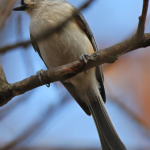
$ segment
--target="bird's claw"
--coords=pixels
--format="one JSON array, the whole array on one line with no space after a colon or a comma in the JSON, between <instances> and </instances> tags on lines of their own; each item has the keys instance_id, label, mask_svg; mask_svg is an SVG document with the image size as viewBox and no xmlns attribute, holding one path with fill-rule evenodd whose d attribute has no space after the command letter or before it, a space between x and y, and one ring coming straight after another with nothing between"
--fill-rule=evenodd
<instances>
[{"instance_id":1,"label":"bird's claw","mask_svg":"<svg viewBox=\"0 0 150 150\"><path fill-rule=\"evenodd\" d=\"M44 85L42 80L42 76L44 71L42 68L41 70L37 71L36 75L38 75L39 79L42 84L43 85ZM45 85L48 87L50 87L50 83Z\"/></svg>"},{"instance_id":2,"label":"bird's claw","mask_svg":"<svg viewBox=\"0 0 150 150\"><path fill-rule=\"evenodd\" d=\"M85 54L81 54L83 55L79 56L80 61L84 61L87 65L87 62L89 55Z\"/></svg>"},{"instance_id":3,"label":"bird's claw","mask_svg":"<svg viewBox=\"0 0 150 150\"><path fill-rule=\"evenodd\" d=\"M79 56L79 60L82 61L86 62L84 63L87 64L89 55L85 54L81 54L83 55ZM84 72L88 73L88 69L87 71Z\"/></svg>"}]
</instances>

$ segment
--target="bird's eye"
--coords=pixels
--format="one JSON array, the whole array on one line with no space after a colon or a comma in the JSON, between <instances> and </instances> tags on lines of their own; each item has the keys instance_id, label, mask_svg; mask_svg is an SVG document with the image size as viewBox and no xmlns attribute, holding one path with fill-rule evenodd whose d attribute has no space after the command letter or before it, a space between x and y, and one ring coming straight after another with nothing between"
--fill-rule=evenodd
<instances>
[{"instance_id":1,"label":"bird's eye","mask_svg":"<svg viewBox=\"0 0 150 150\"><path fill-rule=\"evenodd\" d=\"M25 5L24 0L21 0L21 5Z\"/></svg>"}]
</instances>

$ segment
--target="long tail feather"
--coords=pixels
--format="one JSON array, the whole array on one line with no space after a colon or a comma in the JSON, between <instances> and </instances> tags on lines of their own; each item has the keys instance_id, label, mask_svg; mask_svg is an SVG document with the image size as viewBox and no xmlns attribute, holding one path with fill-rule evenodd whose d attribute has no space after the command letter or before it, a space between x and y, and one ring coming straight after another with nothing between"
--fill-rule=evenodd
<instances>
[{"instance_id":1,"label":"long tail feather","mask_svg":"<svg viewBox=\"0 0 150 150\"><path fill-rule=\"evenodd\" d=\"M104 103L102 99L100 94L93 94L96 93L94 89L92 90L91 91L92 87L89 91L91 92L89 93L88 94L88 105L94 120L96 125L99 136L101 141L102 149L105 150L126 150L126 148L119 137L112 123L110 118L104 105Z\"/></svg>"}]
</instances>

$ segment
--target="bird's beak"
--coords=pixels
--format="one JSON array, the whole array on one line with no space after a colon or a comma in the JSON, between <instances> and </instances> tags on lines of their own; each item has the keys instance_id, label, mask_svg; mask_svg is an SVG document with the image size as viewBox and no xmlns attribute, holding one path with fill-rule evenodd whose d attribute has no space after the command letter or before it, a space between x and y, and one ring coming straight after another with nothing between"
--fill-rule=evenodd
<instances>
[{"instance_id":1,"label":"bird's beak","mask_svg":"<svg viewBox=\"0 0 150 150\"><path fill-rule=\"evenodd\" d=\"M24 11L27 7L28 9L28 5L26 4L18 6L13 9L15 11Z\"/></svg>"}]
</instances>

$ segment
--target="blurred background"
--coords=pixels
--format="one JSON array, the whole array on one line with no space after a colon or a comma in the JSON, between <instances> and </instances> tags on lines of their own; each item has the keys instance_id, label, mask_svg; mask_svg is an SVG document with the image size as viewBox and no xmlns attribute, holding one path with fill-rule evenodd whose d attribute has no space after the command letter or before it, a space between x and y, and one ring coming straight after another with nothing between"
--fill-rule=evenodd
<instances>
[{"instance_id":1,"label":"blurred background","mask_svg":"<svg viewBox=\"0 0 150 150\"><path fill-rule=\"evenodd\" d=\"M92 117L87 116L59 82L51 84L50 88L43 86L28 92L23 95L16 97L0 109L0 148L22 150L32 149L47 150L53 150L57 149L62 150L70 150L74 149L87 150L99 150L101 148L97 132ZM141 49L128 53L121 57L114 64L104 64L103 66L105 81L105 87L107 95L107 99L106 106L115 127L118 133L128 150L150 150L150 64L150 52L149 48ZM138 23L138 17L141 15L143 0L114 0L110 1L100 0L96 0L86 10L82 12L90 26L96 39L99 49L108 47L124 40L132 36L136 31ZM0 60L9 83L13 83L21 80L35 74L39 69L47 69L38 55L31 46L28 47L14 49L0 55ZM12 12L0 34L0 47L21 41L30 39L29 28L30 17L24 12ZM86 0L67 0L78 8ZM150 12L148 14L146 25L146 32L149 32L150 28Z\"/></svg>"}]
</instances>

